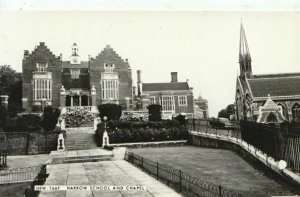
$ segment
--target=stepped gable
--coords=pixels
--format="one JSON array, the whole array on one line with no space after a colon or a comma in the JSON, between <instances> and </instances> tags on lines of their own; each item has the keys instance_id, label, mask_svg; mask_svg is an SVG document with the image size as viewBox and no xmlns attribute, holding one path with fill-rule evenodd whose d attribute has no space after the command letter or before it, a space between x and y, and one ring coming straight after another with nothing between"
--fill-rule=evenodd
<instances>
[{"instance_id":1,"label":"stepped gable","mask_svg":"<svg viewBox=\"0 0 300 197\"><path fill-rule=\"evenodd\" d=\"M33 58L36 60L43 61L47 61L51 59L55 59L60 60L60 58L59 56L55 56L53 52L45 45L45 42L40 42L38 46L36 46L34 50L25 57L24 56L24 60L29 60Z\"/></svg>"},{"instance_id":2,"label":"stepped gable","mask_svg":"<svg viewBox=\"0 0 300 197\"><path fill-rule=\"evenodd\" d=\"M282 74L276 74L260 75L256 75L252 78L247 79L247 81L251 90L253 97L267 97L270 93L273 97L278 96L292 96L299 95L300 97L300 73L284 73Z\"/></svg>"},{"instance_id":3,"label":"stepped gable","mask_svg":"<svg viewBox=\"0 0 300 197\"><path fill-rule=\"evenodd\" d=\"M91 60L91 67L100 65L104 65L104 63L110 64L111 63L115 64L115 68L117 69L119 68L130 67L128 62L123 60L110 45L108 45L95 57L96 58Z\"/></svg>"},{"instance_id":4,"label":"stepped gable","mask_svg":"<svg viewBox=\"0 0 300 197\"><path fill-rule=\"evenodd\" d=\"M37 62L47 62L48 64L48 71L53 72L53 76L55 79L55 81L60 81L59 73L61 72L61 62L60 58L55 56L51 51L45 44L44 42L40 42L38 46L30 53L28 51L24 51L24 56L22 64L23 72L23 83L31 83L32 76L32 72L36 71L37 70L36 65Z\"/></svg>"}]
</instances>

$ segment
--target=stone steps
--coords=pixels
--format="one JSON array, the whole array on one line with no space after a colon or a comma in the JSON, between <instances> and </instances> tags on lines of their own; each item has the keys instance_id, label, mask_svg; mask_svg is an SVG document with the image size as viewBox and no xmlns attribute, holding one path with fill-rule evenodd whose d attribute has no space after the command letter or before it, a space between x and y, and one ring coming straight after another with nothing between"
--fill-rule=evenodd
<instances>
[{"instance_id":1,"label":"stone steps","mask_svg":"<svg viewBox=\"0 0 300 197\"><path fill-rule=\"evenodd\" d=\"M77 128L79 129L71 129L67 130L66 135L65 144L66 150L79 150L92 149L97 147L95 140L95 136L94 131L90 128L85 128L87 129L81 128Z\"/></svg>"}]
</instances>

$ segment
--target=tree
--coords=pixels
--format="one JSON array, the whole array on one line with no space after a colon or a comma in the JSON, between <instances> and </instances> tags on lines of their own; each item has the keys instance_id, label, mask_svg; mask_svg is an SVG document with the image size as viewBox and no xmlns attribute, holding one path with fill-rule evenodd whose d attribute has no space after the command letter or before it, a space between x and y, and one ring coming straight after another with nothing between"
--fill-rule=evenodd
<instances>
[{"instance_id":1,"label":"tree","mask_svg":"<svg viewBox=\"0 0 300 197\"><path fill-rule=\"evenodd\" d=\"M16 112L20 110L22 105L21 101L22 95L22 77L21 73L18 73L8 65L2 65L4 66L0 66L0 95L7 95L9 96L8 105L8 113L11 115L15 116Z\"/></svg>"},{"instance_id":2,"label":"tree","mask_svg":"<svg viewBox=\"0 0 300 197\"><path fill-rule=\"evenodd\" d=\"M235 114L235 105L233 104L228 105L225 109L222 109L222 110L218 112L218 117L221 118L225 118L230 119L230 116Z\"/></svg>"},{"instance_id":3,"label":"tree","mask_svg":"<svg viewBox=\"0 0 300 197\"><path fill-rule=\"evenodd\" d=\"M43 125L44 130L49 131L54 130L60 114L60 110L57 108L53 108L50 106L44 108L43 119L42 125Z\"/></svg>"}]
</instances>

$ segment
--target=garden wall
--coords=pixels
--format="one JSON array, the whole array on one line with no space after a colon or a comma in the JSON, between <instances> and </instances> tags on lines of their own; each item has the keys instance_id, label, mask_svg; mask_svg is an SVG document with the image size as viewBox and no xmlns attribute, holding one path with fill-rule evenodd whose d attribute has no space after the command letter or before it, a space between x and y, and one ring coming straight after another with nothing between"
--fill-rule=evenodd
<instances>
[{"instance_id":1,"label":"garden wall","mask_svg":"<svg viewBox=\"0 0 300 197\"><path fill-rule=\"evenodd\" d=\"M1 132L0 135L0 149L6 149L9 155L29 154L33 154L48 153L57 148L57 142L58 136L60 132L56 131L54 132Z\"/></svg>"}]
</instances>

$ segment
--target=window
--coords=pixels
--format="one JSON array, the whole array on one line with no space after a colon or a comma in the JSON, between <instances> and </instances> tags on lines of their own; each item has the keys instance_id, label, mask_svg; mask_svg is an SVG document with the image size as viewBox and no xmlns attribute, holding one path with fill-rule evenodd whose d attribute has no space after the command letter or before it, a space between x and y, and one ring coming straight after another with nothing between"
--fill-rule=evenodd
<instances>
[{"instance_id":1,"label":"window","mask_svg":"<svg viewBox=\"0 0 300 197\"><path fill-rule=\"evenodd\" d=\"M174 97L172 96L162 96L164 97L160 98L160 103L162 107L162 110L165 111L175 111L174 101Z\"/></svg>"},{"instance_id":2,"label":"window","mask_svg":"<svg viewBox=\"0 0 300 197\"><path fill-rule=\"evenodd\" d=\"M36 64L38 71L43 72L45 72L47 70L48 64L46 63L38 62L40 63L36 63Z\"/></svg>"},{"instance_id":3,"label":"window","mask_svg":"<svg viewBox=\"0 0 300 197\"><path fill-rule=\"evenodd\" d=\"M178 96L178 100L179 106L187 106L187 96Z\"/></svg>"},{"instance_id":4,"label":"window","mask_svg":"<svg viewBox=\"0 0 300 197\"><path fill-rule=\"evenodd\" d=\"M33 99L36 100L43 100L41 99L51 100L52 98L52 80L50 79L34 79L33 82Z\"/></svg>"},{"instance_id":5,"label":"window","mask_svg":"<svg viewBox=\"0 0 300 197\"><path fill-rule=\"evenodd\" d=\"M149 97L149 103L150 105L155 104L156 104L155 99L155 97Z\"/></svg>"},{"instance_id":6,"label":"window","mask_svg":"<svg viewBox=\"0 0 300 197\"><path fill-rule=\"evenodd\" d=\"M79 79L80 71L80 69L72 69L70 70L71 74L71 78L74 79Z\"/></svg>"},{"instance_id":7,"label":"window","mask_svg":"<svg viewBox=\"0 0 300 197\"><path fill-rule=\"evenodd\" d=\"M102 98L104 100L118 100L119 98L119 81L117 80L102 80L101 82Z\"/></svg>"},{"instance_id":8,"label":"window","mask_svg":"<svg viewBox=\"0 0 300 197\"><path fill-rule=\"evenodd\" d=\"M104 64L104 66L105 72L109 72L109 73L113 72L114 66L114 64Z\"/></svg>"}]
</instances>

